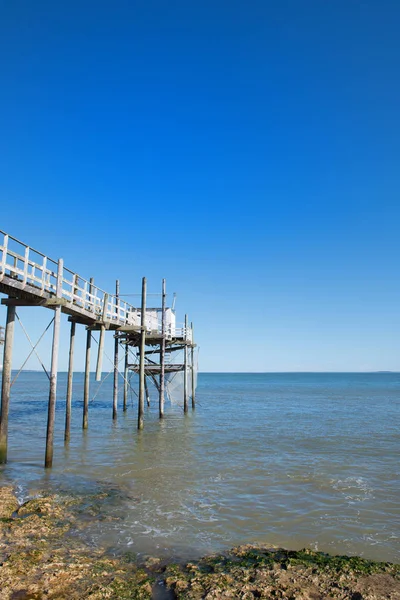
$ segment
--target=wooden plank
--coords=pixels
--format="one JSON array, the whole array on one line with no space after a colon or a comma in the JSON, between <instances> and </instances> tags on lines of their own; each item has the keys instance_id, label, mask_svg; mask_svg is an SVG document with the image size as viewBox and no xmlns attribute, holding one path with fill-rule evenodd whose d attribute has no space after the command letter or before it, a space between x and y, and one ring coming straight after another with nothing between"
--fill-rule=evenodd
<instances>
[{"instance_id":1,"label":"wooden plank","mask_svg":"<svg viewBox=\"0 0 400 600\"><path fill-rule=\"evenodd\" d=\"M28 299L8 298L4 298L0 300L2 305L19 307L26 306L46 306L47 300L42 298L27 300Z\"/></svg>"},{"instance_id":2,"label":"wooden plank","mask_svg":"<svg viewBox=\"0 0 400 600\"><path fill-rule=\"evenodd\" d=\"M169 353L178 351L183 350L186 346L187 345L167 346L167 344L164 353ZM159 354L161 353L161 349L153 349L145 352L145 356L150 355Z\"/></svg>"},{"instance_id":3,"label":"wooden plank","mask_svg":"<svg viewBox=\"0 0 400 600\"><path fill-rule=\"evenodd\" d=\"M44 257L43 260L42 269L41 288L42 292L46 291L45 290L46 282L47 262L47 257Z\"/></svg>"},{"instance_id":4,"label":"wooden plank","mask_svg":"<svg viewBox=\"0 0 400 600\"><path fill-rule=\"evenodd\" d=\"M25 249L24 261L23 264L24 265L23 272L23 282L24 286L26 285L28 276L29 256L29 249L28 245Z\"/></svg>"},{"instance_id":5,"label":"wooden plank","mask_svg":"<svg viewBox=\"0 0 400 600\"><path fill-rule=\"evenodd\" d=\"M2 304L6 304L10 303L16 306L43 306L47 308L53 308L61 304L63 314L64 313L74 316L83 316L90 320L91 323L97 322L97 317L93 313L74 305L63 298L50 297L49 293L39 291L28 283L24 288L22 282L18 280L11 279L6 276L0 284L0 292L17 296L16 298L2 299Z\"/></svg>"},{"instance_id":6,"label":"wooden plank","mask_svg":"<svg viewBox=\"0 0 400 600\"><path fill-rule=\"evenodd\" d=\"M68 300L64 298L56 296L57 297L53 297L46 300L44 306L48 307L61 306L67 306L68 304Z\"/></svg>"},{"instance_id":7,"label":"wooden plank","mask_svg":"<svg viewBox=\"0 0 400 600\"><path fill-rule=\"evenodd\" d=\"M0 280L3 278L5 273L7 261L8 243L8 238L9 238L8 234L4 234L3 242L3 246L1 247L2 251L2 258L1 265Z\"/></svg>"},{"instance_id":8,"label":"wooden plank","mask_svg":"<svg viewBox=\"0 0 400 600\"><path fill-rule=\"evenodd\" d=\"M72 298L71 296L72 303L75 303L81 300L81 299L77 293L79 289L78 284L78 276L75 272L73 275L72 286Z\"/></svg>"},{"instance_id":9,"label":"wooden plank","mask_svg":"<svg viewBox=\"0 0 400 600\"><path fill-rule=\"evenodd\" d=\"M175 364L165 363L165 373L170 372L176 372L184 370L184 364ZM147 363L145 370L147 374L160 374L160 365L158 364L148 365ZM140 365L136 363L128 365L128 369L136 373L140 373Z\"/></svg>"}]
</instances>

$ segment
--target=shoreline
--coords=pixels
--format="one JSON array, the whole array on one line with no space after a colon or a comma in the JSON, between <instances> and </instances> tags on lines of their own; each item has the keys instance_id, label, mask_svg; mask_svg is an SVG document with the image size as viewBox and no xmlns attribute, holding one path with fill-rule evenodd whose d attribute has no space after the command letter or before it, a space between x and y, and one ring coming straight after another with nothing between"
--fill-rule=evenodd
<instances>
[{"instance_id":1,"label":"shoreline","mask_svg":"<svg viewBox=\"0 0 400 600\"><path fill-rule=\"evenodd\" d=\"M12 485L0 488L0 600L39 600L65 598L72 600L114 598L133 598L145 600L241 598L247 600L254 598L279 598L313 600L331 598L357 600L400 599L400 565L384 562L376 562L353 556L333 556L307 549L295 551L258 545L246 545L188 562L173 562L150 556L140 557L134 553L126 552L116 557L83 541L79 533L87 527L91 519L101 518L101 502L107 495L107 491L93 495L83 503L82 497L39 494L20 505Z\"/></svg>"}]
</instances>

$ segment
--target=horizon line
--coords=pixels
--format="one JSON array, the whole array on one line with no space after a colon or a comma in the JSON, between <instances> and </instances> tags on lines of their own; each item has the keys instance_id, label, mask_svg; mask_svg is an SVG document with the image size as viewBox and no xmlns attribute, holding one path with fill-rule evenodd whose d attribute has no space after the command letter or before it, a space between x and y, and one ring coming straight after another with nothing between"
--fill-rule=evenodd
<instances>
[{"instance_id":1,"label":"horizon line","mask_svg":"<svg viewBox=\"0 0 400 600\"><path fill-rule=\"evenodd\" d=\"M330 373L335 374L343 374L347 373L351 374L386 373L400 373L400 370L387 370L382 369L378 370L362 370L357 371L353 370L339 371L309 370L299 371L295 370L281 371L198 371L198 374L304 374L326 374ZM26 372L43 373L42 369L24 369L20 372ZM83 369L78 371L73 371L73 373L85 373ZM68 370L59 370L58 373L68 373ZM97 372L94 370L90 370L91 374ZM101 373L108 374L111 372L106 371ZM18 371L18 369L12 369L12 371ZM3 371L0 367L0 373ZM122 371L118 373L122 375Z\"/></svg>"}]
</instances>

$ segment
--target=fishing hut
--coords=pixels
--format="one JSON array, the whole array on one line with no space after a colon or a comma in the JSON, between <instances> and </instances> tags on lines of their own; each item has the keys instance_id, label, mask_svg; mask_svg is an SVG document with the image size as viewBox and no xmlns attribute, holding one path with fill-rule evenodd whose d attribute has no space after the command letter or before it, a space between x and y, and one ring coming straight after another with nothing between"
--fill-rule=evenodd
<instances>
[{"instance_id":1,"label":"fishing hut","mask_svg":"<svg viewBox=\"0 0 400 600\"><path fill-rule=\"evenodd\" d=\"M49 379L49 390L45 460L45 467L52 467L53 458L54 430L61 314L66 314L70 323L68 374L67 384L64 441L68 442L70 434L76 326L82 325L86 330L85 363L82 421L82 428L87 430L89 421L90 377L90 362L93 339L97 342L96 380L101 382L105 337L110 331L114 338L112 419L117 419L118 410L119 378L123 378L123 411L127 410L128 391L131 387L133 374L138 374L138 410L137 429L143 429L145 398L149 404L148 379L152 381L158 393L158 409L160 420L164 417L165 396L181 389L184 414L188 412L190 398L194 409L197 369L194 352L193 324L189 324L187 315L182 326L176 323L175 307L166 307L166 281L162 280L161 307L147 307L147 280L143 277L140 298L140 306L136 307L126 302L120 294L119 280L113 293L106 292L95 285L93 278L86 279L65 267L62 259L54 260L0 230L0 293L6 295L0 302L7 307L5 335L0 337L0 344L3 348L0 426L0 463L7 462L8 418L12 385L31 355L35 352ZM53 316L45 331L52 327L51 367L48 374L37 352L37 346L44 333L34 345L17 312L18 308L24 306L44 307L52 310ZM20 323L33 349L12 381L11 376L14 330L16 319ZM125 366L120 373L119 364L122 359ZM183 353L183 360L177 361L176 357Z\"/></svg>"}]
</instances>

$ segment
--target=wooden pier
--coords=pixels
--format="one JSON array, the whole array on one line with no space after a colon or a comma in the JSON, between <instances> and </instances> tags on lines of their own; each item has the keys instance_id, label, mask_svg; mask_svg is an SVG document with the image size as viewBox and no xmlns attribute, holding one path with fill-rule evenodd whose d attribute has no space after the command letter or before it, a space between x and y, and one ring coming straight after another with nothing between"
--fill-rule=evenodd
<instances>
[{"instance_id":1,"label":"wooden pier","mask_svg":"<svg viewBox=\"0 0 400 600\"><path fill-rule=\"evenodd\" d=\"M61 315L66 314L70 322L69 355L64 439L66 443L70 439L71 409L76 325L82 325L87 329L86 344L82 428L87 430L89 421L89 389L90 362L93 331L99 331L96 368L96 380L101 380L105 334L111 330L114 339L112 418L116 420L118 412L118 381L120 375L124 380L123 411L127 410L128 380L129 371L139 374L138 406L138 429L144 429L144 401L147 389L147 378L151 379L158 391L159 417L163 418L167 374L182 371L184 375L183 398L183 411L188 412L189 392L195 408L195 378L193 326L189 327L187 315L183 326L176 326L174 309L166 306L166 281L162 281L161 307L147 308L147 278L142 278L141 306L137 309L121 298L117 280L115 293L109 293L97 287L93 278L87 280L65 267L62 259L54 260L0 230L0 293L7 295L1 301L7 308L5 335L1 342L4 347L2 378L0 423L0 464L7 461L8 420L11 386L11 369L15 321L18 307L29 306L45 307L55 312L52 321L53 334L51 361L45 457L45 467L52 467L53 457L54 428ZM184 363L166 361L166 357L181 350L184 352ZM124 373L118 373L119 351L122 346L124 353ZM130 362L132 350L137 352L138 362ZM191 372L191 385L189 385L189 372Z\"/></svg>"}]
</instances>

